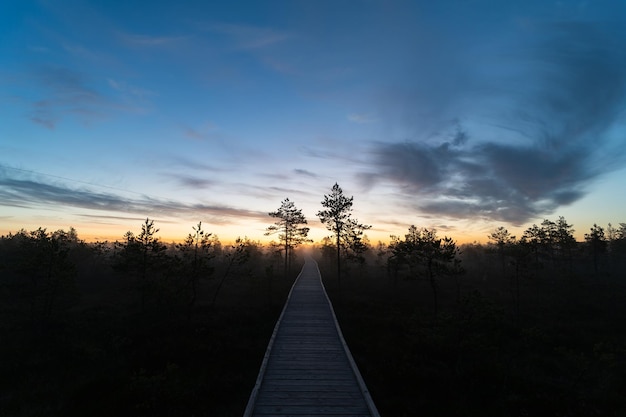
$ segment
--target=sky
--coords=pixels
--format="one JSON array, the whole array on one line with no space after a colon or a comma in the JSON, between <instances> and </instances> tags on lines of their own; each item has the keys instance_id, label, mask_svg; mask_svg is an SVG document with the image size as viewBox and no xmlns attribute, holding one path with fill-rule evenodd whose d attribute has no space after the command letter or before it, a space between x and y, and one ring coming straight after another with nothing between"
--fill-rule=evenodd
<instances>
[{"instance_id":1,"label":"sky","mask_svg":"<svg viewBox=\"0 0 626 417\"><path fill-rule=\"evenodd\" d=\"M183 1L48 1L9 0L0 3L0 234L43 227L49 230L76 228L81 239L121 240L127 230L137 233L146 217L153 218L163 240L182 240L200 220L204 228L226 242L240 236L265 242L264 230L274 222L268 215L287 197L307 216L312 238L317 241L330 234L316 217L324 196L337 182L347 196L354 196L353 217L373 228L366 233L372 242L406 234L409 225L432 228L461 242L486 241L488 233L502 225L519 237L531 224L564 216L580 241L591 226L626 221L626 0L566 1L532 0L522 1L445 0L441 1Z\"/></svg>"}]
</instances>

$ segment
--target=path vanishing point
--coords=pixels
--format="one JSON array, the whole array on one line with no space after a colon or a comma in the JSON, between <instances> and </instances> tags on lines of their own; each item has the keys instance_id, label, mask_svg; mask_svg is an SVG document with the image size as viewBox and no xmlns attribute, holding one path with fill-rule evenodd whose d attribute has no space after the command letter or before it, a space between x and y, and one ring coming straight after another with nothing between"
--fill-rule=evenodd
<instances>
[{"instance_id":1,"label":"path vanishing point","mask_svg":"<svg viewBox=\"0 0 626 417\"><path fill-rule=\"evenodd\" d=\"M322 283L317 263L309 257L293 286L271 338L243 417L266 416L331 416L380 417L342 335L329 299Z\"/></svg>"}]
</instances>

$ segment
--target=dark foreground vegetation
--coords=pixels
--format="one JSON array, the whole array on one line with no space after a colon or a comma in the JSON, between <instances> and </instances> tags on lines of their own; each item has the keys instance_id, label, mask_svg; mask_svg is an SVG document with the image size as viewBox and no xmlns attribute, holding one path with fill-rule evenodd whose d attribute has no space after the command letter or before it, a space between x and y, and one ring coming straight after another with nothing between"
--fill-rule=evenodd
<instances>
[{"instance_id":1,"label":"dark foreground vegetation","mask_svg":"<svg viewBox=\"0 0 626 417\"><path fill-rule=\"evenodd\" d=\"M617 229L594 226L581 243L572 239L572 228L563 218L529 228L519 240L500 227L490 235L488 245L470 244L459 248L451 238L439 238L436 231L411 227L405 237L394 237L389 245L371 246L361 231L322 241L315 252L342 329L382 416L626 416L626 277L626 224ZM128 232L120 242L84 243L74 231L21 231L0 238L0 416L242 416L273 327L304 258L286 241L303 222L295 215L276 225L284 230L279 243L265 246L245 238L226 246L197 224L182 244L163 244L153 223L148 218L137 233ZM337 263L337 241L342 262Z\"/></svg>"},{"instance_id":2,"label":"dark foreground vegetation","mask_svg":"<svg viewBox=\"0 0 626 417\"><path fill-rule=\"evenodd\" d=\"M274 247L262 248L258 243L244 239L231 246L223 245L197 225L183 245L163 245L152 222L147 220L139 234L128 233L122 242L88 244L80 240L74 230L49 233L42 229L30 232L23 231L0 238L0 416L242 416L270 336L301 262L296 260L287 280L284 275L283 262Z\"/></svg>"},{"instance_id":3,"label":"dark foreground vegetation","mask_svg":"<svg viewBox=\"0 0 626 417\"><path fill-rule=\"evenodd\" d=\"M405 238L395 238L388 248L380 244L376 250L369 250L362 260L351 264L340 282L333 278L334 262L329 250L320 259L322 274L346 339L382 416L626 416L626 256L626 224L618 230L594 226L583 242L574 242L571 226L561 219L528 229L519 240L502 228L495 230L488 245L466 244L451 254L449 240L437 238L433 230L411 228Z\"/></svg>"}]
</instances>

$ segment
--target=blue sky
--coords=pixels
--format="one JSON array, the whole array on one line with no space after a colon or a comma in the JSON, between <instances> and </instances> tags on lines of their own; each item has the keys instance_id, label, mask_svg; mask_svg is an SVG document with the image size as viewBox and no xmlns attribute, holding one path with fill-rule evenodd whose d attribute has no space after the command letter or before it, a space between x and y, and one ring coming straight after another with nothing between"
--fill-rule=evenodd
<instances>
[{"instance_id":1,"label":"blue sky","mask_svg":"<svg viewBox=\"0 0 626 417\"><path fill-rule=\"evenodd\" d=\"M626 137L626 1L461 1L289 1L221 2L7 1L0 6L0 233L44 226L50 229L75 227L82 237L120 239L126 230L137 230L144 217L154 218L166 239L183 238L198 221L225 240L241 235L260 240L281 200L288 197L308 216L314 240L328 234L314 216L335 181L355 200L355 217L374 228L367 233L373 241L405 233L409 225L432 227L461 241L486 239L488 232L501 224L518 234L533 223L563 215L575 227L579 240L592 224L625 223Z\"/></svg>"}]
</instances>

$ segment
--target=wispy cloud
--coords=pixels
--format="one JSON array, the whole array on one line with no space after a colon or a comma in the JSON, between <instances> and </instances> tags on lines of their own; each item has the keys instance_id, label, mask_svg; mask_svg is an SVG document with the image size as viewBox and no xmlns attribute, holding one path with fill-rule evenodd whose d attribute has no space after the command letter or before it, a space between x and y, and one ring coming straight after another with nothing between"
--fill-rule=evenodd
<instances>
[{"instance_id":1,"label":"wispy cloud","mask_svg":"<svg viewBox=\"0 0 626 417\"><path fill-rule=\"evenodd\" d=\"M96 192L88 189L71 188L61 184L54 184L34 178L18 178L9 176L6 172L0 171L0 204L6 206L25 208L59 206L57 205L91 210L106 211L110 213L120 213L181 218L189 217L200 218L207 218L214 224L229 224L241 218L266 220L267 213L253 210L236 208L223 205L198 203L194 204L145 196L133 198L127 198L117 194Z\"/></svg>"},{"instance_id":2,"label":"wispy cloud","mask_svg":"<svg viewBox=\"0 0 626 417\"><path fill-rule=\"evenodd\" d=\"M304 169L294 169L294 173L298 174L299 175L308 177L312 178L316 178L319 176L314 173Z\"/></svg>"},{"instance_id":3,"label":"wispy cloud","mask_svg":"<svg viewBox=\"0 0 626 417\"><path fill-rule=\"evenodd\" d=\"M128 46L141 47L170 47L176 45L189 38L189 36L178 35L176 36L149 35L143 34L138 34L122 32L118 32L118 36L121 41Z\"/></svg>"},{"instance_id":4,"label":"wispy cloud","mask_svg":"<svg viewBox=\"0 0 626 417\"><path fill-rule=\"evenodd\" d=\"M256 26L240 24L222 23L213 23L206 27L209 31L229 36L234 41L237 48L244 49L259 49L266 48L289 39L292 35L286 32L272 28L268 28Z\"/></svg>"},{"instance_id":5,"label":"wispy cloud","mask_svg":"<svg viewBox=\"0 0 626 417\"><path fill-rule=\"evenodd\" d=\"M71 114L89 115L86 119L97 117L103 112L103 108L111 105L107 98L88 85L83 75L67 68L59 67L42 67L32 73L35 82L42 86L44 98L37 100L33 103L29 117L34 122L49 128L54 128L64 115Z\"/></svg>"},{"instance_id":6,"label":"wispy cloud","mask_svg":"<svg viewBox=\"0 0 626 417\"><path fill-rule=\"evenodd\" d=\"M165 176L176 181L178 185L186 188L197 189L206 189L211 187L215 185L216 181L202 177L190 175L191 174L168 173L163 176Z\"/></svg>"},{"instance_id":7,"label":"wispy cloud","mask_svg":"<svg viewBox=\"0 0 626 417\"><path fill-rule=\"evenodd\" d=\"M183 129L185 136L189 138L198 140L202 140L206 139L206 135L193 128L189 127L188 127L183 128Z\"/></svg>"},{"instance_id":8,"label":"wispy cloud","mask_svg":"<svg viewBox=\"0 0 626 417\"><path fill-rule=\"evenodd\" d=\"M106 57L100 53L92 49L83 46L77 43L63 42L62 47L67 53L77 58L97 62L105 62L109 60Z\"/></svg>"},{"instance_id":9,"label":"wispy cloud","mask_svg":"<svg viewBox=\"0 0 626 417\"><path fill-rule=\"evenodd\" d=\"M108 79L108 86L116 92L118 96L107 94L102 82L78 71L63 66L41 66L27 73L22 77L17 77L16 85L27 89L26 84L33 84L37 87L35 99L30 101L27 116L31 121L52 130L65 118L75 118L83 123L88 124L105 119L118 112L145 113L151 104L147 100L148 96L155 95L151 91L134 87L112 79ZM28 102L27 98L21 97L22 102Z\"/></svg>"},{"instance_id":10,"label":"wispy cloud","mask_svg":"<svg viewBox=\"0 0 626 417\"><path fill-rule=\"evenodd\" d=\"M111 220L118 221L142 221L146 219L144 217L118 216L109 215L87 214L76 214L77 216L91 219L102 220L108 220L108 224Z\"/></svg>"},{"instance_id":11,"label":"wispy cloud","mask_svg":"<svg viewBox=\"0 0 626 417\"><path fill-rule=\"evenodd\" d=\"M30 45L26 48L30 51L38 53L47 54L51 53L52 51L50 48L39 45Z\"/></svg>"},{"instance_id":12,"label":"wispy cloud","mask_svg":"<svg viewBox=\"0 0 626 417\"><path fill-rule=\"evenodd\" d=\"M199 127L181 126L181 128L185 137L196 140L207 140L215 137L217 132L218 128L215 124L209 122L205 123Z\"/></svg>"},{"instance_id":13,"label":"wispy cloud","mask_svg":"<svg viewBox=\"0 0 626 417\"><path fill-rule=\"evenodd\" d=\"M308 191L304 191L301 189L281 187L268 187L268 190L270 190L278 195L288 196L292 196L297 195L309 197L314 194L312 192Z\"/></svg>"},{"instance_id":14,"label":"wispy cloud","mask_svg":"<svg viewBox=\"0 0 626 417\"><path fill-rule=\"evenodd\" d=\"M40 109L33 111L29 117L31 121L42 126L51 130L55 128L56 124L56 119L44 109ZM34 105L37 107L37 104Z\"/></svg>"},{"instance_id":15,"label":"wispy cloud","mask_svg":"<svg viewBox=\"0 0 626 417\"><path fill-rule=\"evenodd\" d=\"M237 23L219 22L197 24L198 31L204 32L204 38L212 47L212 51L219 53L227 53L221 56L228 61L234 56L243 54L252 56L262 66L274 72L291 76L298 75L299 71L293 64L293 53L288 53L286 48L293 47L291 41L297 37L294 33L279 28ZM228 72L232 75L232 70Z\"/></svg>"},{"instance_id":16,"label":"wispy cloud","mask_svg":"<svg viewBox=\"0 0 626 417\"><path fill-rule=\"evenodd\" d=\"M420 140L375 143L371 149L372 169L362 174L361 179L370 185L382 179L398 185L404 196L419 212L459 218L482 218L521 224L535 217L552 212L560 206L571 204L586 195L595 180L625 163L626 141L611 136L610 130L624 110L626 91L626 42L610 31L591 24L569 23L541 29L543 42L537 45L518 67L524 69L515 77L505 73L506 83L495 75L491 79L490 97L482 97L483 104L491 99L497 105L490 108L492 116L499 115L498 124L506 128L491 130L488 134L474 123L473 112L464 109L465 130L455 122L447 122L449 134L442 133L441 127L450 116L450 109L462 109L461 103L468 97L450 95L444 112L431 115L439 121L439 134ZM506 86L507 93L516 92L504 100L499 95Z\"/></svg>"},{"instance_id":17,"label":"wispy cloud","mask_svg":"<svg viewBox=\"0 0 626 417\"><path fill-rule=\"evenodd\" d=\"M199 162L195 159L184 156L178 155L170 155L169 158L172 164L186 170L195 170L202 171L210 173L223 171L217 167L213 165L208 164L204 162Z\"/></svg>"},{"instance_id":18,"label":"wispy cloud","mask_svg":"<svg viewBox=\"0 0 626 417\"><path fill-rule=\"evenodd\" d=\"M347 117L349 121L360 124L364 124L376 122L377 120L373 115L360 113L352 113L347 116Z\"/></svg>"},{"instance_id":19,"label":"wispy cloud","mask_svg":"<svg viewBox=\"0 0 626 417\"><path fill-rule=\"evenodd\" d=\"M129 85L123 81L116 80L109 77L108 83L111 88L118 92L132 96L139 99L145 99L157 95L156 93L150 90L131 85Z\"/></svg>"}]
</instances>

